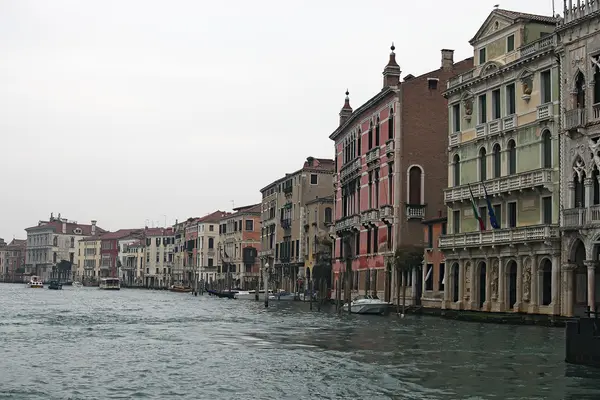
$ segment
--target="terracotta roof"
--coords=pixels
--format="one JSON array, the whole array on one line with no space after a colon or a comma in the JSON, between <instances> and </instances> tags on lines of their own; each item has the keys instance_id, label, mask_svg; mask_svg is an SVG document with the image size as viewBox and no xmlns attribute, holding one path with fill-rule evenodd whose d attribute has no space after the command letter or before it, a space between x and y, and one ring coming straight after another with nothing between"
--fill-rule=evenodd
<instances>
[{"instance_id":1,"label":"terracotta roof","mask_svg":"<svg viewBox=\"0 0 600 400\"><path fill-rule=\"evenodd\" d=\"M104 234L99 237L99 239L104 240L110 240L121 239L136 233L142 234L142 229L136 228L138 229L120 229L114 232L109 232Z\"/></svg>"},{"instance_id":2,"label":"terracotta roof","mask_svg":"<svg viewBox=\"0 0 600 400\"><path fill-rule=\"evenodd\" d=\"M34 231L38 229L46 229L50 228L56 233L62 233L62 228L64 223L66 227L66 234L73 235L91 236L92 226L91 224L81 224L69 222L63 223L63 222L56 220L50 222L44 221L40 221L39 225L31 227L24 229L27 231ZM96 227L96 234L107 232L105 230L97 226ZM75 234L74 230L78 228L83 232L80 234Z\"/></svg>"},{"instance_id":3,"label":"terracotta roof","mask_svg":"<svg viewBox=\"0 0 600 400\"><path fill-rule=\"evenodd\" d=\"M26 245L27 241L24 239L13 239L6 247L6 249L15 249L24 248Z\"/></svg>"},{"instance_id":4,"label":"terracotta roof","mask_svg":"<svg viewBox=\"0 0 600 400\"><path fill-rule=\"evenodd\" d=\"M232 209L236 212L232 213L226 213L228 214L220 219L222 220L228 219L230 218L234 218L240 215L247 214L256 214L260 215L261 211L261 208L262 204L260 203L258 204L257 204L246 206L236 208Z\"/></svg>"},{"instance_id":5,"label":"terracotta roof","mask_svg":"<svg viewBox=\"0 0 600 400\"><path fill-rule=\"evenodd\" d=\"M510 20L512 24L522 20L526 21L530 21L543 23L548 24L557 24L558 20L557 17L534 14L525 13L503 9L494 9L488 16L484 22L480 27L477 32L469 42L472 44L483 32L487 28L490 21L495 15L501 16Z\"/></svg>"},{"instance_id":6,"label":"terracotta roof","mask_svg":"<svg viewBox=\"0 0 600 400\"><path fill-rule=\"evenodd\" d=\"M145 235L147 237L152 236L150 237L161 236L167 236L174 235L174 231L173 228L169 227L170 228L146 228L144 233L144 231L140 229L140 233Z\"/></svg>"},{"instance_id":7,"label":"terracotta roof","mask_svg":"<svg viewBox=\"0 0 600 400\"><path fill-rule=\"evenodd\" d=\"M312 158L312 163L313 163L310 167L308 161L304 161L303 169L318 170L330 171L335 169L335 163L333 159L328 159Z\"/></svg>"},{"instance_id":8,"label":"terracotta roof","mask_svg":"<svg viewBox=\"0 0 600 400\"><path fill-rule=\"evenodd\" d=\"M226 212L218 210L214 212L207 215L203 217L199 218L198 222L201 223L218 223L222 218L226 217L232 213L230 213Z\"/></svg>"}]
</instances>

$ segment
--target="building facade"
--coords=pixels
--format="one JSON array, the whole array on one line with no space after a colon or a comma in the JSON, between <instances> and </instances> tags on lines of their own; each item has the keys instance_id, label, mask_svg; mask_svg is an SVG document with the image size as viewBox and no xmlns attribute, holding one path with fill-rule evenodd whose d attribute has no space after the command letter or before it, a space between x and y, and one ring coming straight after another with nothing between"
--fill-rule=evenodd
<instances>
[{"instance_id":1,"label":"building facade","mask_svg":"<svg viewBox=\"0 0 600 400\"><path fill-rule=\"evenodd\" d=\"M2 252L4 256L3 266L4 270L4 279L8 282L22 282L25 268L26 240L20 239L13 239L9 244L3 247L0 247L0 257L2 257Z\"/></svg>"},{"instance_id":2,"label":"building facade","mask_svg":"<svg viewBox=\"0 0 600 400\"><path fill-rule=\"evenodd\" d=\"M235 285L246 290L254 289L258 286L260 271L260 264L258 256L261 246L260 230L261 204L256 204L247 206L235 208L233 213L227 215L220 221L219 230L219 243L223 250L222 269L229 270L230 273L235 274Z\"/></svg>"},{"instance_id":3,"label":"building facade","mask_svg":"<svg viewBox=\"0 0 600 400\"><path fill-rule=\"evenodd\" d=\"M97 284L100 276L101 248L101 241L98 235L94 235L81 239L78 243L78 258L77 269L73 280L81 282L86 285L92 285Z\"/></svg>"},{"instance_id":4,"label":"building facade","mask_svg":"<svg viewBox=\"0 0 600 400\"><path fill-rule=\"evenodd\" d=\"M332 258L333 242L330 236L329 231L334 222L334 202L333 195L317 198L306 202L306 219L303 226L305 233L304 255L306 272L305 270L306 283L311 282L314 290L327 290L332 288ZM309 286L305 283L304 288L309 290Z\"/></svg>"},{"instance_id":5,"label":"building facade","mask_svg":"<svg viewBox=\"0 0 600 400\"><path fill-rule=\"evenodd\" d=\"M442 304L444 299L445 283L445 258L443 253L439 248L439 238L446 233L447 221L446 217L440 217L423 221L424 229L424 238L425 248L423 260L422 279L423 284L422 288L421 305L428 308L442 308Z\"/></svg>"},{"instance_id":6,"label":"building facade","mask_svg":"<svg viewBox=\"0 0 600 400\"><path fill-rule=\"evenodd\" d=\"M584 0L574 5L565 1L563 19L557 28L558 48L561 70L561 103L563 111L561 143L561 197L563 241L562 246L562 272L560 277L554 277L556 282L563 284L561 313L566 316L582 316L589 306L593 312L600 297L599 257L600 217L600 115L600 33L597 29L600 19L600 5L598 1Z\"/></svg>"},{"instance_id":7,"label":"building facade","mask_svg":"<svg viewBox=\"0 0 600 400\"><path fill-rule=\"evenodd\" d=\"M120 253L122 252L121 241L128 238L134 240L142 236L142 229L120 229L114 232L109 232L102 235L99 238L101 242L100 255L100 278L113 277L121 277L121 274L123 263Z\"/></svg>"},{"instance_id":8,"label":"building facade","mask_svg":"<svg viewBox=\"0 0 600 400\"><path fill-rule=\"evenodd\" d=\"M142 240L131 237L119 240L119 251L118 255L120 264L119 273L122 285L132 287L144 285L143 272L143 266L145 250L144 244Z\"/></svg>"},{"instance_id":9,"label":"building facade","mask_svg":"<svg viewBox=\"0 0 600 400\"><path fill-rule=\"evenodd\" d=\"M173 228L146 228L140 233L145 241L143 270L142 280L146 288L167 288L173 284L171 275L173 266L174 235Z\"/></svg>"},{"instance_id":10,"label":"building facade","mask_svg":"<svg viewBox=\"0 0 600 400\"><path fill-rule=\"evenodd\" d=\"M299 280L303 279L305 272L305 241L306 203L316 199L331 196L333 189L334 160L308 157L303 166L300 170L290 173L261 189L262 198L261 229L261 247L260 254L262 266L269 265L273 281L277 288L293 292L298 289Z\"/></svg>"},{"instance_id":11,"label":"building facade","mask_svg":"<svg viewBox=\"0 0 600 400\"><path fill-rule=\"evenodd\" d=\"M25 229L27 233L27 251L25 267L25 274L40 276L45 281L50 279L53 272L62 276L67 272L71 280L73 266L78 265L78 242L83 238L105 232L104 230L96 226L96 221L91 221L91 225L81 224L60 217L56 218L51 214L49 221L39 221L38 225ZM67 271L58 271L57 266L63 261L68 262L70 266Z\"/></svg>"},{"instance_id":12,"label":"building facade","mask_svg":"<svg viewBox=\"0 0 600 400\"><path fill-rule=\"evenodd\" d=\"M448 207L448 234L440 238L440 247L446 256L444 308L482 311L556 314L560 313L560 291L558 279L560 267L559 200L559 69L555 51L555 18L494 9L471 41L476 67L448 81L446 95L448 100L449 128L448 187L444 192L444 199Z\"/></svg>"},{"instance_id":13,"label":"building facade","mask_svg":"<svg viewBox=\"0 0 600 400\"><path fill-rule=\"evenodd\" d=\"M392 301L392 282L396 282L390 260L394 250L403 246L422 246L422 227L420 223L423 219L438 214L444 205L441 193L446 184L446 152L446 143L438 134L447 128L447 101L442 95L443 86L450 77L472 68L472 58L454 63L452 50L442 50L440 68L416 77L409 74L402 80L393 45L388 64L383 69L383 89L357 109L352 110L347 91L345 103L339 114L339 125L329 137L335 142L336 165L335 186L335 253L334 274L336 282L346 270L346 263L351 262L353 292L359 292L368 287L381 298ZM416 270L405 278L409 284L418 279ZM409 303L419 297L413 286L410 290Z\"/></svg>"}]
</instances>

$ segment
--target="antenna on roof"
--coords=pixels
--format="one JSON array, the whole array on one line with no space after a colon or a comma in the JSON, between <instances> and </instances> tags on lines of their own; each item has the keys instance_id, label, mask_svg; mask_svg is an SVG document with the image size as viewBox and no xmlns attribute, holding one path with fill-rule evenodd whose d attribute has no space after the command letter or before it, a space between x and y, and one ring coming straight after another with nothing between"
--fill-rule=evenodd
<instances>
[{"instance_id":1,"label":"antenna on roof","mask_svg":"<svg viewBox=\"0 0 600 400\"><path fill-rule=\"evenodd\" d=\"M230 200L232 204L232 211L235 207L235 205L234 200Z\"/></svg>"},{"instance_id":2,"label":"antenna on roof","mask_svg":"<svg viewBox=\"0 0 600 400\"><path fill-rule=\"evenodd\" d=\"M553 17L556 17L555 8L555 4L554 0L552 0L552 13Z\"/></svg>"}]
</instances>

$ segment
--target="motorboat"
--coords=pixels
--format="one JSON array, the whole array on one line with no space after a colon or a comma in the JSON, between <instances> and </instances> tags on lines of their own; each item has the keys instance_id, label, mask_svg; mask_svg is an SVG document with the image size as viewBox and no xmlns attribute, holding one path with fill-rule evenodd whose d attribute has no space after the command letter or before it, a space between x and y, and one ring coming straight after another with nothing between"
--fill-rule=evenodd
<instances>
[{"instance_id":1,"label":"motorboat","mask_svg":"<svg viewBox=\"0 0 600 400\"><path fill-rule=\"evenodd\" d=\"M54 280L49 283L48 288L50 290L62 290L62 283L59 281Z\"/></svg>"},{"instance_id":2,"label":"motorboat","mask_svg":"<svg viewBox=\"0 0 600 400\"><path fill-rule=\"evenodd\" d=\"M388 311L390 303L384 301L370 295L363 295L355 297L351 302L350 305L350 312L356 314L384 314ZM348 312L348 303L345 303L342 308L343 311Z\"/></svg>"},{"instance_id":3,"label":"motorboat","mask_svg":"<svg viewBox=\"0 0 600 400\"><path fill-rule=\"evenodd\" d=\"M120 279L118 278L102 278L100 281L99 289L106 290L120 290Z\"/></svg>"},{"instance_id":4,"label":"motorboat","mask_svg":"<svg viewBox=\"0 0 600 400\"><path fill-rule=\"evenodd\" d=\"M279 292L269 295L269 300L284 301L292 301L296 299L296 294L281 290Z\"/></svg>"},{"instance_id":5,"label":"motorboat","mask_svg":"<svg viewBox=\"0 0 600 400\"><path fill-rule=\"evenodd\" d=\"M169 289L169 291L181 293L189 293L193 291L193 289L192 288L188 286L178 285L172 285Z\"/></svg>"},{"instance_id":6,"label":"motorboat","mask_svg":"<svg viewBox=\"0 0 600 400\"><path fill-rule=\"evenodd\" d=\"M32 288L43 288L43 282L40 278L40 277L32 275L30 278L29 282L27 283L27 287Z\"/></svg>"},{"instance_id":7,"label":"motorboat","mask_svg":"<svg viewBox=\"0 0 600 400\"><path fill-rule=\"evenodd\" d=\"M251 290L249 291L240 291L234 294L234 299L247 300L255 300L256 296L256 292L255 290ZM259 300L265 299L264 298L264 290L259 290ZM269 290L268 292L269 296L272 295L273 291Z\"/></svg>"},{"instance_id":8,"label":"motorboat","mask_svg":"<svg viewBox=\"0 0 600 400\"><path fill-rule=\"evenodd\" d=\"M72 284L72 286L76 288L80 288L84 286L83 285L81 282L75 281Z\"/></svg>"}]
</instances>

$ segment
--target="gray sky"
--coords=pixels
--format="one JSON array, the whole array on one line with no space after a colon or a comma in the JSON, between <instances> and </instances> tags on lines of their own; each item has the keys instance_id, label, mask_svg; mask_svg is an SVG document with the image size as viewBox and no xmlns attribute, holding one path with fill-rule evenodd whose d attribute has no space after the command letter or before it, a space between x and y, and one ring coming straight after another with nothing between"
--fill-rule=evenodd
<instances>
[{"instance_id":1,"label":"gray sky","mask_svg":"<svg viewBox=\"0 0 600 400\"><path fill-rule=\"evenodd\" d=\"M261 0L198 1L112 0L0 0L0 128L2 187L0 194L0 238L25 238L24 229L53 212L84 223L96 218L100 227L111 230L143 226L147 218L161 225L189 217L204 215L216 209L226 209L260 201L259 189L277 178L300 167L307 156L333 158L333 144L327 137L336 127L346 88L350 89L351 105L356 108L381 89L383 69L387 61L392 40L404 75L417 75L440 66L440 48L455 48L455 61L471 56L470 40L497 1L467 0L444 1L350 0L291 1ZM551 15L551 0L500 1L501 8ZM557 12L562 13L562 1L556 0Z\"/></svg>"}]
</instances>

